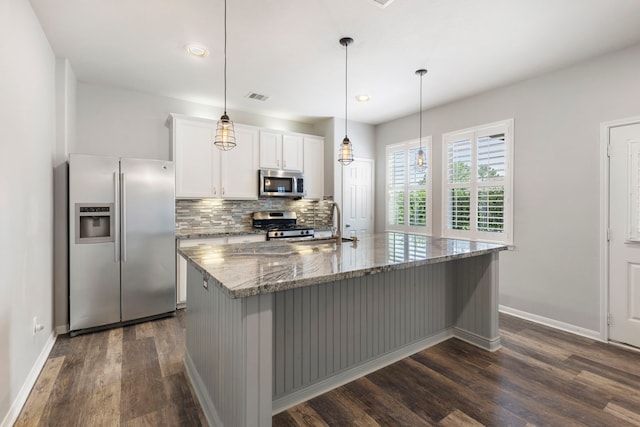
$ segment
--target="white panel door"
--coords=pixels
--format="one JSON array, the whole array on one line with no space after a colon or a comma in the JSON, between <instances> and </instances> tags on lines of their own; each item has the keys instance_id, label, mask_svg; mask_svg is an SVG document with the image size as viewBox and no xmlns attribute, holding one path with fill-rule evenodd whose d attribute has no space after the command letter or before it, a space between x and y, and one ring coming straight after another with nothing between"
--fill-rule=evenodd
<instances>
[{"instance_id":1,"label":"white panel door","mask_svg":"<svg viewBox=\"0 0 640 427\"><path fill-rule=\"evenodd\" d=\"M610 132L610 221L609 300L609 310L610 316L609 339L640 347L640 123L612 128Z\"/></svg>"},{"instance_id":2,"label":"white panel door","mask_svg":"<svg viewBox=\"0 0 640 427\"><path fill-rule=\"evenodd\" d=\"M373 233L373 175L374 165L373 160L367 159L356 159L349 165L343 167L343 237L349 237L355 234L359 235L369 233Z\"/></svg>"}]
</instances>

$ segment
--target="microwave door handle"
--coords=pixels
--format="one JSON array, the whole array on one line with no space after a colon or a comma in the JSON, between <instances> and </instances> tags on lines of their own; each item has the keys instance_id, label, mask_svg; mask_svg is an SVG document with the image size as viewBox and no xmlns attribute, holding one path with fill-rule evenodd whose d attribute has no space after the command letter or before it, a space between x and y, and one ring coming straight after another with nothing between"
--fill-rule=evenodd
<instances>
[{"instance_id":1,"label":"microwave door handle","mask_svg":"<svg viewBox=\"0 0 640 427\"><path fill-rule=\"evenodd\" d=\"M120 185L119 180L119 175L117 171L113 173L114 189L114 205L113 210L111 213L111 217L113 220L112 228L111 232L114 237L114 259L117 264L120 260L119 245L119 226L118 219L120 215L119 208L120 207L119 202L119 189Z\"/></svg>"}]
</instances>

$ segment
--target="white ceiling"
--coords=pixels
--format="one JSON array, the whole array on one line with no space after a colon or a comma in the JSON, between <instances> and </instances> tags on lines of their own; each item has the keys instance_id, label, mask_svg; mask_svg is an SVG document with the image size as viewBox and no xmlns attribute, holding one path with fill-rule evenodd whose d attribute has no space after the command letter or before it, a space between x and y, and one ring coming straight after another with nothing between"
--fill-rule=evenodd
<instances>
[{"instance_id":1,"label":"white ceiling","mask_svg":"<svg viewBox=\"0 0 640 427\"><path fill-rule=\"evenodd\" d=\"M425 67L423 106L427 108L459 99L640 42L640 0L395 0L383 9L373 0L228 0L228 111L238 110L308 122L327 117L344 117L344 83L345 51L337 40L348 35L356 40L349 48L349 119L375 125L419 110L419 78L413 72ZM223 103L223 0L30 0L57 57L68 58L79 81L123 88L222 107ZM189 56L184 48L191 41L205 45L211 52L204 60ZM271 97L266 103L244 97L251 91ZM373 97L369 103L356 103L355 94L366 93Z\"/></svg>"}]
</instances>

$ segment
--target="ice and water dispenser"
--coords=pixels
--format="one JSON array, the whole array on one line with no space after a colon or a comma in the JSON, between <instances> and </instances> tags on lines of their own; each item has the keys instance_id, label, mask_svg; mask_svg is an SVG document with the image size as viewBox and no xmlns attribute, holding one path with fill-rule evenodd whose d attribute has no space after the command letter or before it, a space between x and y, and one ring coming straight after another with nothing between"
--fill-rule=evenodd
<instances>
[{"instance_id":1,"label":"ice and water dispenser","mask_svg":"<svg viewBox=\"0 0 640 427\"><path fill-rule=\"evenodd\" d=\"M75 235L75 243L79 244L88 243L99 243L115 241L114 236L114 208L113 203L96 203L90 204L76 203L75 208L75 222L76 226Z\"/></svg>"}]
</instances>

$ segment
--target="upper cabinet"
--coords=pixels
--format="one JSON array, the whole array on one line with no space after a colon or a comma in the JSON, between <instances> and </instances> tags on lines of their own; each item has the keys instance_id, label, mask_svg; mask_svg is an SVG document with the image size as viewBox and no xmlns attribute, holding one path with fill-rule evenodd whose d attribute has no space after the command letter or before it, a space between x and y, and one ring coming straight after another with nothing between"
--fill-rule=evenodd
<instances>
[{"instance_id":1,"label":"upper cabinet","mask_svg":"<svg viewBox=\"0 0 640 427\"><path fill-rule=\"evenodd\" d=\"M305 198L315 200L322 200L324 193L324 139L320 137L310 136L304 136L304 159L305 191L306 193Z\"/></svg>"},{"instance_id":2,"label":"upper cabinet","mask_svg":"<svg viewBox=\"0 0 640 427\"><path fill-rule=\"evenodd\" d=\"M219 197L220 187L220 179L218 166L220 162L220 153L213 145L216 129L216 123L209 120L190 118L172 115L172 157L175 167L175 186L176 198L190 198Z\"/></svg>"},{"instance_id":3,"label":"upper cabinet","mask_svg":"<svg viewBox=\"0 0 640 427\"><path fill-rule=\"evenodd\" d=\"M284 133L270 130L260 130L260 157L259 164L261 169L274 169L301 172L303 171L303 156L304 148L302 135Z\"/></svg>"},{"instance_id":4,"label":"upper cabinet","mask_svg":"<svg viewBox=\"0 0 640 427\"><path fill-rule=\"evenodd\" d=\"M238 200L243 199L258 199L258 158L259 136L258 128L251 126L235 124L236 147L230 151L220 152L222 158L221 167L221 198Z\"/></svg>"},{"instance_id":5,"label":"upper cabinet","mask_svg":"<svg viewBox=\"0 0 640 427\"><path fill-rule=\"evenodd\" d=\"M303 156L304 152L303 137L300 135L283 134L282 139L282 170L298 171L303 172Z\"/></svg>"},{"instance_id":6,"label":"upper cabinet","mask_svg":"<svg viewBox=\"0 0 640 427\"><path fill-rule=\"evenodd\" d=\"M236 200L256 200L258 196L258 169L274 169L305 173L305 199L322 200L324 191L324 139L318 136L281 132L235 123L236 147L229 151L220 151L213 143L215 136L217 121L213 120L172 114L171 119L172 139L172 159L175 165L176 197L184 199L217 198Z\"/></svg>"},{"instance_id":7,"label":"upper cabinet","mask_svg":"<svg viewBox=\"0 0 640 427\"><path fill-rule=\"evenodd\" d=\"M259 135L257 127L243 125L235 125L237 147L229 151L221 151L213 145L217 122L213 120L196 118L172 114L172 152L176 176L176 198L220 198L237 200L246 199L257 199L258 192L257 181Z\"/></svg>"}]
</instances>

